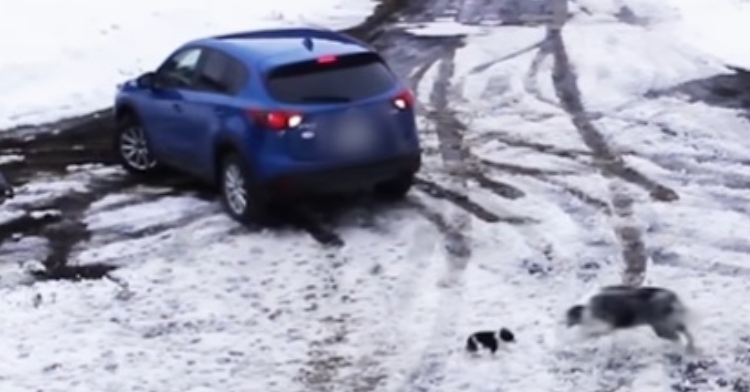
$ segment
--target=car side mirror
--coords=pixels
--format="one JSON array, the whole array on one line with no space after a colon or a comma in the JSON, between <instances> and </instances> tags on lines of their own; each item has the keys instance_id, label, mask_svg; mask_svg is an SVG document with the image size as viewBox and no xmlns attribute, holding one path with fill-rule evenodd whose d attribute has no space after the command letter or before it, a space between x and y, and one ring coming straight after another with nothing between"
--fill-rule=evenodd
<instances>
[{"instance_id":1,"label":"car side mirror","mask_svg":"<svg viewBox=\"0 0 750 392\"><path fill-rule=\"evenodd\" d=\"M147 89L151 89L155 88L157 84L156 81L156 74L153 72L148 72L141 75L135 79L135 83L138 88Z\"/></svg>"}]
</instances>

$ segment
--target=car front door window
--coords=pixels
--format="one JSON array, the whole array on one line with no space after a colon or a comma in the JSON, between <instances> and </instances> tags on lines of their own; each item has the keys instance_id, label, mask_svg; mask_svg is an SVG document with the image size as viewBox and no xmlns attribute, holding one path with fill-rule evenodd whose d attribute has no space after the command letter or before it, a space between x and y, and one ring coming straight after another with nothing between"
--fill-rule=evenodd
<instances>
[{"instance_id":1,"label":"car front door window","mask_svg":"<svg viewBox=\"0 0 750 392\"><path fill-rule=\"evenodd\" d=\"M199 62L202 52L201 48L192 48L175 54L158 73L161 79L171 87L184 88L188 88L194 85Z\"/></svg>"}]
</instances>

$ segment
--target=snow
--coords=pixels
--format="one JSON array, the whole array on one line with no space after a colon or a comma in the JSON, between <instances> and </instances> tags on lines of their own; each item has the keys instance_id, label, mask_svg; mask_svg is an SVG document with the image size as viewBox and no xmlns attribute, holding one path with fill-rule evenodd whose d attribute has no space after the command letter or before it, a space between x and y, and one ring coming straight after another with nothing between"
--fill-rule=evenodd
<instances>
[{"instance_id":1,"label":"snow","mask_svg":"<svg viewBox=\"0 0 750 392\"><path fill-rule=\"evenodd\" d=\"M746 22L750 16L750 4L746 1L737 1L727 0L710 2L698 0L683 1L679 0L670 0L674 7L678 7L682 21L679 26L675 26L674 35L699 48L718 57L728 64L743 68L750 67L750 54L740 45L734 44L737 40L750 35L750 27Z\"/></svg>"},{"instance_id":2,"label":"snow","mask_svg":"<svg viewBox=\"0 0 750 392\"><path fill-rule=\"evenodd\" d=\"M726 64L742 68L750 67L750 53L735 42L750 34L750 26L746 22L750 16L750 2L739 0L669 0L656 2L645 0L579 0L572 2L574 11L586 10L585 14L577 16L590 21L613 21L619 13L622 18L624 6L633 14L633 22L648 25L653 30L669 36L672 40L682 42L719 59Z\"/></svg>"},{"instance_id":3,"label":"snow","mask_svg":"<svg viewBox=\"0 0 750 392\"><path fill-rule=\"evenodd\" d=\"M1 244L0 252L7 261L0 270L0 364L0 389L7 391L161 390L290 392L316 390L440 391L573 391L606 390L654 392L693 382L699 391L728 391L733 386L720 383L747 376L750 278L750 224L747 161L750 151L748 120L742 110L701 97L689 101L677 86L727 73L724 54L707 44L674 37L698 16L698 0L675 0L669 3L578 0L590 13L577 15L562 32L588 118L627 165L680 195L676 202L656 202L644 188L601 173L596 159L559 103L552 79L554 53L538 51L545 37L544 27L493 27L449 29L444 21L411 30L433 36L467 34L466 44L457 51L451 85L451 109L469 128L464 145L476 158L505 165L507 170L484 166L486 177L522 190L524 198L503 198L474 182L466 181L469 199L498 215L521 217L523 222L485 222L453 204L414 190L409 204L380 209L372 216L356 208L337 220L336 231L347 243L342 249L327 249L292 227L250 233L225 217L216 203L190 195L159 195L165 190L146 187L115 193L93 203L83 215L93 237L71 257L76 264L111 263L120 267L109 281L33 283L24 281L16 264L39 259L44 239L33 237ZM593 341L581 341L561 324L565 309L600 286L622 282L622 247L614 231L626 225L642 230L649 260L644 283L674 288L698 316L694 330L701 352L692 358L716 363L703 373L686 380L669 360L680 351L658 340L646 329L624 332ZM39 205L72 189L83 193L102 180L114 181L123 174L106 168L79 168L58 179L27 183L0 211L0 220L13 219L23 209ZM515 331L519 341L494 358L467 358L461 347L468 333L505 326ZM465 261L445 251L447 234L411 204L420 204L452 225L469 218L464 232L473 254ZM430 94L441 81L439 61L427 71L415 90L423 112L430 110ZM424 176L438 180L446 178L438 156L427 156ZM612 200L624 195L633 199L633 215L617 215ZM420 115L428 147L439 146L432 119ZM619 22L615 15L624 3L647 24ZM512 167L536 169L533 176Z\"/></svg>"},{"instance_id":4,"label":"snow","mask_svg":"<svg viewBox=\"0 0 750 392\"><path fill-rule=\"evenodd\" d=\"M468 43L457 52L453 87L462 94L451 105L471 128L466 144L478 156L489 161L535 167L545 171L574 169L575 175L550 174L533 178L508 172L499 179L524 190L528 195L519 201L500 200L486 191L473 189L470 195L482 204L513 211L541 222L542 230L514 228L503 234L481 234L485 238L504 238L508 241L493 247L505 266L525 257L539 261L539 247L553 249L552 271L543 283L530 280L517 285L518 270L492 278L483 275L498 271L497 263L471 278L461 297L476 314L469 325L495 327L498 313L505 315L503 322L525 332L523 348L479 370L477 363L456 359L458 370L446 372L454 383L445 390L483 390L488 384L497 389L610 390L624 382L619 390L658 391L667 389L675 379L674 372L661 356L672 349L653 345L648 331L618 334L595 343L578 343L578 347L567 347L553 322L576 297L600 285L618 283L622 266L613 228L623 224L643 228L652 258L645 283L672 287L701 315L695 331L703 350L699 358L715 360L721 370L712 370L711 385L700 385L698 390L722 390L715 377L729 378L748 374L733 358L749 324L750 308L743 299L750 289L746 282L750 260L743 240L750 232L750 220L743 205L750 196L741 182L750 148L747 138L748 121L739 109L703 101L689 102L680 93L660 95L678 85L726 74L727 52L744 50L734 37L725 35L727 50L677 37L691 21L688 11L632 0L607 9L606 2L583 2L593 14L576 18L562 31L583 101L594 123L615 151L626 153L627 164L680 193L679 202L654 204L642 190L630 184L618 184L636 198L635 217L625 220L607 218L560 189L560 184L607 202L611 197L607 179L592 171L585 153L574 158L554 152L587 150L565 111L558 105L551 79L553 54L540 54L536 49L545 36L544 28L525 27L483 28L482 33L468 34ZM647 26L618 22L612 15L624 3L648 22ZM605 367L613 361L632 369L614 374ZM536 320L539 326L515 320L526 317ZM482 265L484 257L476 255L470 265ZM414 31L439 31L427 24ZM565 360L548 359L562 353L572 357ZM591 263L599 264L593 275L585 266ZM657 126L669 129L671 134L660 132ZM512 308L503 301L514 297ZM539 152L534 145L548 147Z\"/></svg>"},{"instance_id":5,"label":"snow","mask_svg":"<svg viewBox=\"0 0 750 392\"><path fill-rule=\"evenodd\" d=\"M210 1L202 0L185 1L163 0L150 2L146 8L125 1L93 2L82 0L59 2L47 0L29 0L5 6L0 14L0 52L14 54L0 59L0 130L16 126L49 122L65 117L80 115L107 107L110 103L116 84L155 67L178 45L188 40L208 35L278 26L303 25L322 25L332 28L345 28L355 25L367 17L376 3L370 0L347 1L343 0L279 0L265 3L231 0ZM34 27L29 28L28 20L35 20Z\"/></svg>"},{"instance_id":6,"label":"snow","mask_svg":"<svg viewBox=\"0 0 750 392\"><path fill-rule=\"evenodd\" d=\"M0 324L15 336L2 341L3 390L38 388L38 381L43 374L46 391L74 390L81 375L86 374L85 388L108 390L120 388L132 390L168 387L183 390L244 390L295 391L307 390L298 372L304 363L358 350L378 350L372 330L382 329L380 337L387 340L399 337L388 332L393 325L377 323L393 311L390 304L403 305L396 293L408 297L430 292L431 279L414 287L417 266L408 260L424 260L426 269L440 271L440 260L427 257L436 244L424 221L395 210L380 219L391 234L404 239L382 247L380 236L369 230L350 229L346 234L349 245L341 251L329 254L311 239L281 232L248 236L228 234L236 225L217 212L207 214L200 201L185 207L191 221L165 235L153 235L137 240L119 242L116 249L104 238L95 238L78 260L85 263L92 253L99 252L96 262L106 261L107 254L129 264L114 276L128 284L126 289L111 282L81 283L50 283L12 289L0 300L2 311L19 317L4 317ZM165 198L140 212L128 207L92 214L90 222L100 226L106 220L137 222L153 219L150 215L161 207L164 212L187 200ZM337 332L334 319L346 318L355 330L339 348L321 358L309 358L308 342L323 341ZM433 308L415 300L414 305L424 308L424 317L431 317ZM56 334L42 336L51 329L65 331L63 340ZM39 307L32 306L34 297L42 297ZM378 265L378 274L371 272Z\"/></svg>"},{"instance_id":7,"label":"snow","mask_svg":"<svg viewBox=\"0 0 750 392\"><path fill-rule=\"evenodd\" d=\"M408 24L403 25L409 33L420 36L458 36L471 34L475 34L483 30L481 27L465 25L458 22L451 18L447 20L438 20L422 26L411 26Z\"/></svg>"}]
</instances>

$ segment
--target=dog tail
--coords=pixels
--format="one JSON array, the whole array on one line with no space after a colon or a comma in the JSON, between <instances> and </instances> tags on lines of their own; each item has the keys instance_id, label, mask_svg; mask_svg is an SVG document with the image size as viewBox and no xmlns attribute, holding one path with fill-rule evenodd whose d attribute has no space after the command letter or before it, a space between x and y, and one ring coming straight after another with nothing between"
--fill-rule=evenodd
<instances>
[{"instance_id":1,"label":"dog tail","mask_svg":"<svg viewBox=\"0 0 750 392\"><path fill-rule=\"evenodd\" d=\"M690 328L696 325L700 320L700 315L693 309L687 306L681 299L677 294L671 294L672 303L671 308L671 314L683 323L686 328Z\"/></svg>"}]
</instances>

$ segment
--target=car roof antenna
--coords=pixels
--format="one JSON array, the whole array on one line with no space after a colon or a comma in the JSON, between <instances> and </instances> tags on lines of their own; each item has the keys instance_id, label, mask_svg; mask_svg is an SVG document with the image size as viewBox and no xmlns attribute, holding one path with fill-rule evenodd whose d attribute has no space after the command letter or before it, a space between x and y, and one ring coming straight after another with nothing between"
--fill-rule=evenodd
<instances>
[{"instance_id":1,"label":"car roof antenna","mask_svg":"<svg viewBox=\"0 0 750 392\"><path fill-rule=\"evenodd\" d=\"M312 51L314 46L313 41L311 37L305 37L303 43L303 44L308 51Z\"/></svg>"}]
</instances>

